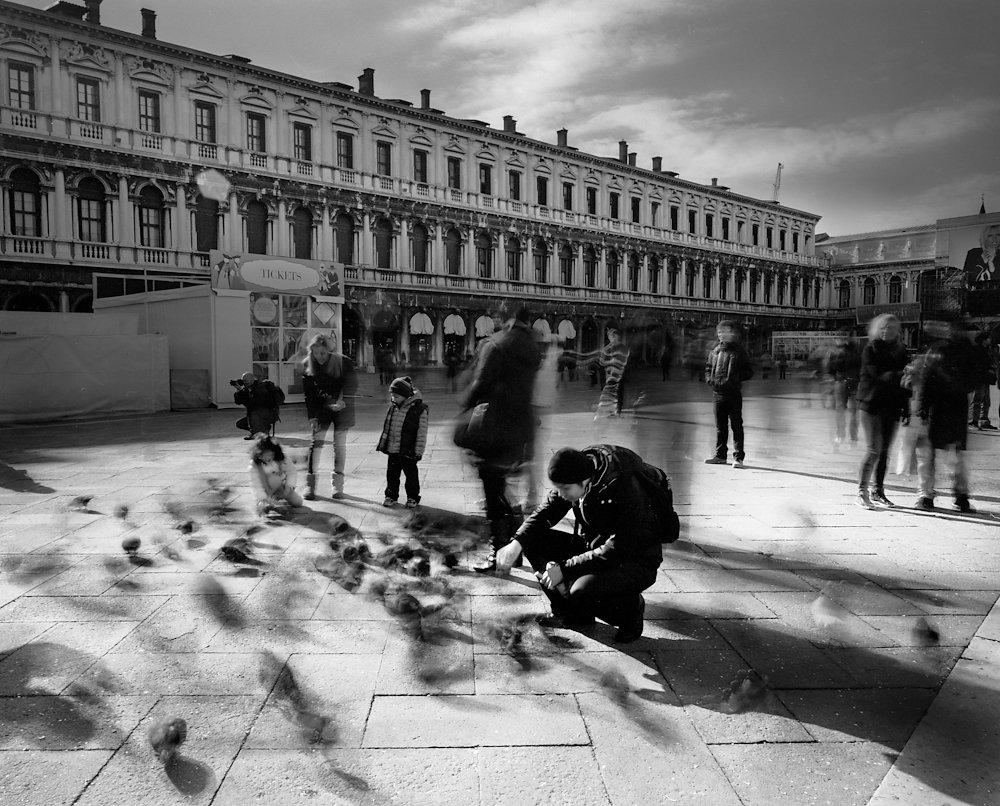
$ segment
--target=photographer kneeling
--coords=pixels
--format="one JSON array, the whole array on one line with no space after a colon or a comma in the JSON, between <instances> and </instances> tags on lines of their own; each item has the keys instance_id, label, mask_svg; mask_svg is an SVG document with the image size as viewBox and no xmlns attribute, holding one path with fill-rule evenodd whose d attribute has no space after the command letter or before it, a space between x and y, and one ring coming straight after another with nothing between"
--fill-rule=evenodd
<instances>
[{"instance_id":1,"label":"photographer kneeling","mask_svg":"<svg viewBox=\"0 0 1000 806\"><path fill-rule=\"evenodd\" d=\"M661 542L669 528L641 476L645 464L640 456L625 448L612 445L594 445L582 451L564 447L555 453L548 466L548 475L555 488L544 502L523 522L511 542L497 552L497 572L506 573L522 551L532 566L551 605L553 617L539 620L544 626L583 626L598 618L618 628L615 641L623 644L638 639L642 635L645 601L640 593L652 585L662 558ZM554 529L572 507L576 517L573 534Z\"/></svg>"},{"instance_id":2,"label":"photographer kneeling","mask_svg":"<svg viewBox=\"0 0 1000 806\"><path fill-rule=\"evenodd\" d=\"M239 405L245 405L248 414L236 422L236 427L251 432L244 438L250 440L258 433L268 434L279 419L280 406L284 400L284 392L269 380L259 381L252 373L246 372L237 380L229 381L235 387L234 402Z\"/></svg>"}]
</instances>

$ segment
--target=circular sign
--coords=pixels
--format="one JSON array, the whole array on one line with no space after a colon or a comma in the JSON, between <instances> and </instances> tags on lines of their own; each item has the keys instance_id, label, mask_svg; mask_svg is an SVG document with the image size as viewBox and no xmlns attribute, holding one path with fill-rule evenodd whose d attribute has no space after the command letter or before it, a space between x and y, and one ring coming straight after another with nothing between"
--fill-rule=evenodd
<instances>
[{"instance_id":1,"label":"circular sign","mask_svg":"<svg viewBox=\"0 0 1000 806\"><path fill-rule=\"evenodd\" d=\"M277 318L278 310L277 304L270 297L258 297L254 302L252 306L252 313L255 320L262 324L269 324L275 322Z\"/></svg>"}]
</instances>

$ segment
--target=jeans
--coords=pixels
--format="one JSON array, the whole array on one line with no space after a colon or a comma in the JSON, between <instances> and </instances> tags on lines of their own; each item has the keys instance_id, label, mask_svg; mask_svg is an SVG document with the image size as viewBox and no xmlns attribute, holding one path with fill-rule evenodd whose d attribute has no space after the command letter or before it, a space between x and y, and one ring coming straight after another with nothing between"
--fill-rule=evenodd
<instances>
[{"instance_id":1,"label":"jeans","mask_svg":"<svg viewBox=\"0 0 1000 806\"><path fill-rule=\"evenodd\" d=\"M729 391L723 392L715 391L714 396L714 408L717 432L715 456L720 459L726 459L728 447L729 427L731 422L733 438L733 455L734 459L741 461L745 458L744 445L744 432L742 410L742 394L738 391Z\"/></svg>"},{"instance_id":2,"label":"jeans","mask_svg":"<svg viewBox=\"0 0 1000 806\"><path fill-rule=\"evenodd\" d=\"M917 463L919 482L918 497L933 499L935 494L934 488L936 451L928 440L920 440L917 445ZM968 480L968 473L964 457L964 451L954 446L949 446L941 451L953 455L952 489L956 498L968 496L969 487Z\"/></svg>"},{"instance_id":3,"label":"jeans","mask_svg":"<svg viewBox=\"0 0 1000 806\"><path fill-rule=\"evenodd\" d=\"M570 590L567 598L558 592L542 588L550 603L554 614L595 617L615 626L621 626L635 617L640 604L639 594L655 582L656 569L630 562L624 562L599 572L574 575L573 569L566 569L565 581ZM523 554L537 573L543 572L549 561L560 562L589 550L585 539L581 536L553 529L535 538Z\"/></svg>"},{"instance_id":4,"label":"jeans","mask_svg":"<svg viewBox=\"0 0 1000 806\"><path fill-rule=\"evenodd\" d=\"M989 424L989 410L991 402L990 397L990 385L986 384L978 384L973 391L969 420L970 424L981 425Z\"/></svg>"},{"instance_id":5,"label":"jeans","mask_svg":"<svg viewBox=\"0 0 1000 806\"><path fill-rule=\"evenodd\" d=\"M896 412L878 412L874 413L863 411L861 417L861 424L865 436L867 451L860 472L859 489L866 490L874 470L874 482L873 489L877 492L883 492L890 445L896 430L898 421Z\"/></svg>"},{"instance_id":6,"label":"jeans","mask_svg":"<svg viewBox=\"0 0 1000 806\"><path fill-rule=\"evenodd\" d=\"M418 473L417 461L410 457L405 457L400 454L389 454L387 464L385 497L394 500L398 500L399 496L400 481L401 473L405 473L405 491L408 499L419 503L420 497L420 487Z\"/></svg>"},{"instance_id":7,"label":"jeans","mask_svg":"<svg viewBox=\"0 0 1000 806\"><path fill-rule=\"evenodd\" d=\"M313 429L310 436L307 465L309 474L314 474L318 465L318 453L324 445L327 431L332 429L333 433L332 439L334 450L334 463L333 478L335 486L342 486L346 461L346 429L334 427L333 422L319 419Z\"/></svg>"}]
</instances>

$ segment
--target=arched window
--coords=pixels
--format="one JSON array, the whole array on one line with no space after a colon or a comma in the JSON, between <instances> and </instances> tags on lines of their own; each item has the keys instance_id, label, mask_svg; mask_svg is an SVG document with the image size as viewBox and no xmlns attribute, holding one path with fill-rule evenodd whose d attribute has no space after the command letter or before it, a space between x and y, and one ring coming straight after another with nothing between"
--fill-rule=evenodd
<instances>
[{"instance_id":1,"label":"arched window","mask_svg":"<svg viewBox=\"0 0 1000 806\"><path fill-rule=\"evenodd\" d=\"M640 288L640 260L639 255L635 252L629 252L627 260L628 264L628 290L634 292L638 292Z\"/></svg>"},{"instance_id":2,"label":"arched window","mask_svg":"<svg viewBox=\"0 0 1000 806\"><path fill-rule=\"evenodd\" d=\"M720 266L718 270L719 274L719 279L718 296L720 300L727 300L729 295L729 289L730 271L728 268Z\"/></svg>"},{"instance_id":3,"label":"arched window","mask_svg":"<svg viewBox=\"0 0 1000 806\"><path fill-rule=\"evenodd\" d=\"M254 254L267 254L268 250L267 245L268 212L266 207L261 201L253 200L247 203L246 212L247 252Z\"/></svg>"},{"instance_id":4,"label":"arched window","mask_svg":"<svg viewBox=\"0 0 1000 806\"><path fill-rule=\"evenodd\" d=\"M311 259L312 255L313 227L313 218L311 212L305 207L300 206L293 212L291 224L292 228L293 256L300 259Z\"/></svg>"},{"instance_id":5,"label":"arched window","mask_svg":"<svg viewBox=\"0 0 1000 806\"><path fill-rule=\"evenodd\" d=\"M387 269L391 268L392 227L388 219L383 216L379 216L374 223L373 229L375 260L375 264L377 268Z\"/></svg>"},{"instance_id":6,"label":"arched window","mask_svg":"<svg viewBox=\"0 0 1000 806\"><path fill-rule=\"evenodd\" d=\"M492 278L493 251L491 238L486 232L479 232L475 239L475 249L476 255L477 273L480 278Z\"/></svg>"},{"instance_id":7,"label":"arched window","mask_svg":"<svg viewBox=\"0 0 1000 806\"><path fill-rule=\"evenodd\" d=\"M541 238L536 238L533 243L532 250L535 278L535 283L544 284L548 283L548 265L549 251L546 242Z\"/></svg>"},{"instance_id":8,"label":"arched window","mask_svg":"<svg viewBox=\"0 0 1000 806\"><path fill-rule=\"evenodd\" d=\"M782 305L785 303L786 279L784 275L779 275L776 282L777 292L777 304Z\"/></svg>"},{"instance_id":9,"label":"arched window","mask_svg":"<svg viewBox=\"0 0 1000 806\"><path fill-rule=\"evenodd\" d=\"M765 274L763 281L763 300L764 304L770 304L772 300L772 293L774 281L774 277L770 274Z\"/></svg>"},{"instance_id":10,"label":"arched window","mask_svg":"<svg viewBox=\"0 0 1000 806\"><path fill-rule=\"evenodd\" d=\"M420 224L414 224L411 228L412 260L412 269L416 272L426 272L428 261L428 246L429 240L427 228Z\"/></svg>"},{"instance_id":11,"label":"arched window","mask_svg":"<svg viewBox=\"0 0 1000 806\"><path fill-rule=\"evenodd\" d=\"M672 296L678 296L678 283L680 268L677 260L673 258L669 260L668 267L668 294Z\"/></svg>"},{"instance_id":12,"label":"arched window","mask_svg":"<svg viewBox=\"0 0 1000 806\"><path fill-rule=\"evenodd\" d=\"M607 288L613 290L618 288L619 284L619 257L618 252L614 249L609 249L606 253L607 281Z\"/></svg>"},{"instance_id":13,"label":"arched window","mask_svg":"<svg viewBox=\"0 0 1000 806\"><path fill-rule=\"evenodd\" d=\"M219 203L214 199L198 196L195 213L196 251L205 252L218 248L219 222Z\"/></svg>"},{"instance_id":14,"label":"arched window","mask_svg":"<svg viewBox=\"0 0 1000 806\"><path fill-rule=\"evenodd\" d=\"M843 279L839 284L838 291L838 308L842 309L846 309L850 307L851 293L850 283L847 279Z\"/></svg>"},{"instance_id":15,"label":"arched window","mask_svg":"<svg viewBox=\"0 0 1000 806\"><path fill-rule=\"evenodd\" d=\"M336 261L345 264L354 264L355 225L352 216L345 212L339 212L334 221L336 254Z\"/></svg>"},{"instance_id":16,"label":"arched window","mask_svg":"<svg viewBox=\"0 0 1000 806\"><path fill-rule=\"evenodd\" d=\"M789 304L794 307L797 306L798 301L799 279L800 278L794 277L790 279L789 298Z\"/></svg>"},{"instance_id":17,"label":"arched window","mask_svg":"<svg viewBox=\"0 0 1000 806\"><path fill-rule=\"evenodd\" d=\"M658 257L654 255L649 255L648 260L649 290L650 294L660 294L660 262Z\"/></svg>"},{"instance_id":18,"label":"arched window","mask_svg":"<svg viewBox=\"0 0 1000 806\"><path fill-rule=\"evenodd\" d=\"M88 177L81 180L78 186L78 227L79 241L102 243L107 242L107 204L106 195L102 183L94 177Z\"/></svg>"},{"instance_id":19,"label":"arched window","mask_svg":"<svg viewBox=\"0 0 1000 806\"><path fill-rule=\"evenodd\" d=\"M758 294L759 276L757 272L751 269L749 277L749 301L752 303L756 303L758 298Z\"/></svg>"},{"instance_id":20,"label":"arched window","mask_svg":"<svg viewBox=\"0 0 1000 806\"><path fill-rule=\"evenodd\" d=\"M746 273L744 269L737 269L735 273L734 294L734 300L738 302L743 302L743 288L746 277Z\"/></svg>"},{"instance_id":21,"label":"arched window","mask_svg":"<svg viewBox=\"0 0 1000 806\"><path fill-rule=\"evenodd\" d=\"M583 260L584 276L584 283L587 288L596 288L597 261L595 249L591 246L587 246L584 250Z\"/></svg>"},{"instance_id":22,"label":"arched window","mask_svg":"<svg viewBox=\"0 0 1000 806\"><path fill-rule=\"evenodd\" d=\"M140 191L138 206L140 245L145 247L160 248L165 247L165 209L163 196L157 188L147 185Z\"/></svg>"},{"instance_id":23,"label":"arched window","mask_svg":"<svg viewBox=\"0 0 1000 806\"><path fill-rule=\"evenodd\" d=\"M712 282L715 269L713 266L706 264L702 264L701 268L702 278L702 296L706 299L711 299L712 295Z\"/></svg>"},{"instance_id":24,"label":"arched window","mask_svg":"<svg viewBox=\"0 0 1000 806\"><path fill-rule=\"evenodd\" d=\"M522 249L520 240L516 237L510 237L506 239L505 246L507 277L508 280L520 282L522 279Z\"/></svg>"},{"instance_id":25,"label":"arched window","mask_svg":"<svg viewBox=\"0 0 1000 806\"><path fill-rule=\"evenodd\" d=\"M695 264L690 261L686 261L685 280L685 295L688 297L695 297L695 291L698 268Z\"/></svg>"},{"instance_id":26,"label":"arched window","mask_svg":"<svg viewBox=\"0 0 1000 806\"><path fill-rule=\"evenodd\" d=\"M865 279L863 286L863 305L874 305L876 300L876 284L874 278L869 277Z\"/></svg>"},{"instance_id":27,"label":"arched window","mask_svg":"<svg viewBox=\"0 0 1000 806\"><path fill-rule=\"evenodd\" d=\"M559 261L560 283L564 286L574 286L574 253L572 247L568 244L563 243L560 247L559 252Z\"/></svg>"},{"instance_id":28,"label":"arched window","mask_svg":"<svg viewBox=\"0 0 1000 806\"><path fill-rule=\"evenodd\" d=\"M814 308L820 308L821 296L821 282L817 277L814 281Z\"/></svg>"},{"instance_id":29,"label":"arched window","mask_svg":"<svg viewBox=\"0 0 1000 806\"><path fill-rule=\"evenodd\" d=\"M452 227L447 232L445 238L446 262L446 270L448 275L460 275L462 272L462 241L460 233L456 228Z\"/></svg>"},{"instance_id":30,"label":"arched window","mask_svg":"<svg viewBox=\"0 0 1000 806\"><path fill-rule=\"evenodd\" d=\"M888 302L891 304L897 304L902 302L902 279L899 275L894 275L889 279L888 290Z\"/></svg>"},{"instance_id":31,"label":"arched window","mask_svg":"<svg viewBox=\"0 0 1000 806\"><path fill-rule=\"evenodd\" d=\"M41 197L40 179L36 173L27 169L19 168L12 173L9 194L10 226L13 235L32 237L42 237Z\"/></svg>"}]
</instances>

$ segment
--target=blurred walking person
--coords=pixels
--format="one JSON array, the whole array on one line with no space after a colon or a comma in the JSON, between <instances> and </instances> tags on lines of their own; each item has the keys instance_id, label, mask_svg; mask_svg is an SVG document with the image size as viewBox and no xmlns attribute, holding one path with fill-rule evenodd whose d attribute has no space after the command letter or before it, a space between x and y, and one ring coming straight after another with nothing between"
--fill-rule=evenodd
<instances>
[{"instance_id":1,"label":"blurred walking person","mask_svg":"<svg viewBox=\"0 0 1000 806\"><path fill-rule=\"evenodd\" d=\"M630 356L630 351L623 341L621 331L614 327L610 327L607 332L608 343L600 352L600 364L604 372L605 380L598 403L595 420L604 413L609 417L620 417L623 406L627 366Z\"/></svg>"},{"instance_id":2,"label":"blurred walking person","mask_svg":"<svg viewBox=\"0 0 1000 806\"><path fill-rule=\"evenodd\" d=\"M990 387L997 382L994 358L991 350L989 333L984 331L977 334L972 348L973 394L970 408L969 425L984 430L997 430L997 427L991 424L989 419L990 399Z\"/></svg>"},{"instance_id":3,"label":"blurred walking person","mask_svg":"<svg viewBox=\"0 0 1000 806\"><path fill-rule=\"evenodd\" d=\"M731 424L733 437L733 468L743 468L745 455L744 440L742 384L753 376L753 369L748 353L741 343L740 332L736 323L731 320L724 319L719 322L716 328L718 343L709 355L705 370L706 382L712 386L717 435L714 455L706 460L706 464L727 464L729 429Z\"/></svg>"},{"instance_id":4,"label":"blurred walking person","mask_svg":"<svg viewBox=\"0 0 1000 806\"><path fill-rule=\"evenodd\" d=\"M836 338L834 347L827 359L826 372L831 380L835 423L835 444L841 444L848 435L852 443L857 442L858 434L857 392L862 358L846 333L839 333Z\"/></svg>"},{"instance_id":5,"label":"blurred walking person","mask_svg":"<svg viewBox=\"0 0 1000 806\"><path fill-rule=\"evenodd\" d=\"M317 334L311 339L304 364L303 389L310 429L305 498L312 501L315 497L316 473L319 456L327 433L332 427L334 454L332 481L332 498L343 497L347 431L355 422L354 398L357 391L357 380L352 359L333 351L333 341L327 335Z\"/></svg>"},{"instance_id":6,"label":"blurred walking person","mask_svg":"<svg viewBox=\"0 0 1000 806\"><path fill-rule=\"evenodd\" d=\"M860 471L857 504L867 509L874 509L876 505L889 508L894 505L885 497L884 482L888 461L888 453L900 418L906 414L907 404L905 391L900 383L908 358L905 348L899 342L901 328L899 320L892 315L884 314L872 320L868 329L869 342L862 351L857 400L862 413L860 418L866 444L866 452Z\"/></svg>"}]
</instances>

